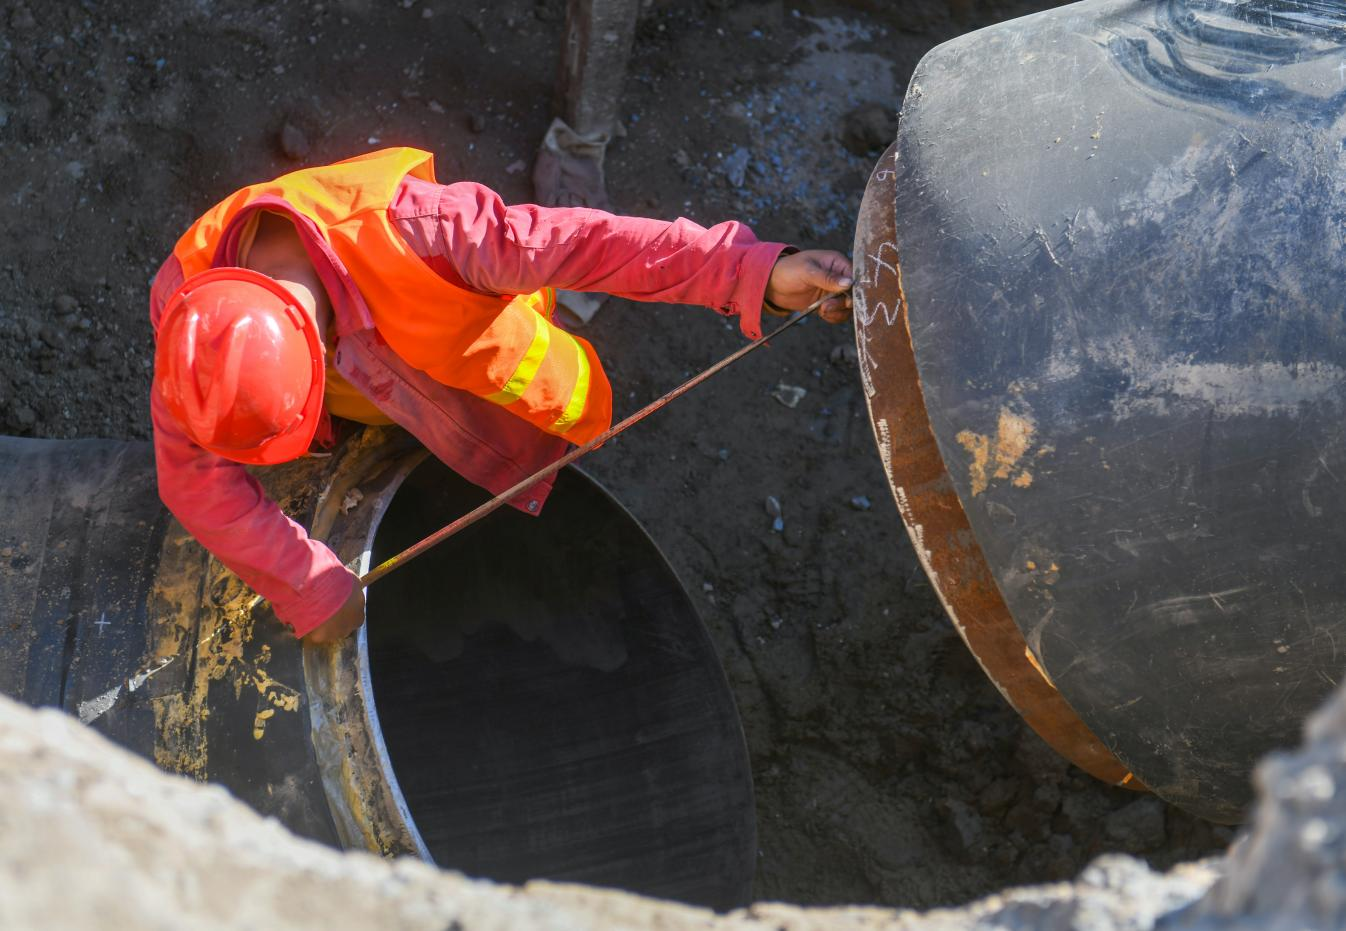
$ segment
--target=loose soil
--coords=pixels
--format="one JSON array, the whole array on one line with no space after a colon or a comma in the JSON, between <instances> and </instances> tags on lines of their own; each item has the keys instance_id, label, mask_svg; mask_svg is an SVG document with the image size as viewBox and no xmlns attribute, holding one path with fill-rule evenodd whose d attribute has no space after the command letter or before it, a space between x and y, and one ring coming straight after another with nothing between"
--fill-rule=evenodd
<instances>
[{"instance_id":1,"label":"loose soil","mask_svg":"<svg viewBox=\"0 0 1346 931\"><path fill-rule=\"evenodd\" d=\"M1066 877L1104 850L1136 852L1161 865L1211 852L1231 836L1151 799L1100 785L1054 756L1003 703L954 634L916 561L884 482L855 372L851 328L808 323L594 456L588 467L646 524L698 600L735 689L752 755L761 835L756 897L807 903L869 903L921 907L964 901L1008 884ZM0 431L21 436L146 438L152 342L146 318L147 284L176 237L210 203L248 182L393 143L435 150L441 179L478 179L516 202L531 199L527 165L548 121L564 13L561 0L253 2L222 0L32 3L0 1L0 196L12 220L0 226ZM625 135L609 150L608 187L618 210L651 216L749 220L761 237L848 251L861 192L919 56L940 40L1036 7L1031 0L925 2L646 0L624 103ZM587 330L608 363L622 413L636 408L741 343L734 327L708 310L610 301Z\"/></svg>"}]
</instances>

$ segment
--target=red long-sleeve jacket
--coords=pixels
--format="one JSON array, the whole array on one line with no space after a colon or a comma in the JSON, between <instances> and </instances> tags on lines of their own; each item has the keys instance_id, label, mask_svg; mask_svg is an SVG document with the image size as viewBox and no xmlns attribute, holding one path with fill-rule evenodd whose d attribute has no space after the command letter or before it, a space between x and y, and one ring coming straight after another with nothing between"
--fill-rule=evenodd
<instances>
[{"instance_id":1,"label":"red long-sleeve jacket","mask_svg":"<svg viewBox=\"0 0 1346 931\"><path fill-rule=\"evenodd\" d=\"M403 180L388 212L394 228L433 270L458 286L490 294L529 293L543 286L608 293L634 300L700 304L738 317L745 336L758 337L762 299L772 266L784 245L758 242L747 228L732 221L705 228L685 219L668 222L617 216L589 209L507 206L491 190L474 183L437 184L410 177ZM332 552L283 514L242 466L193 445L153 397L152 408L160 497L194 537L273 605L276 615L302 636L331 616L349 596L352 578ZM262 200L254 208L290 213L329 295L340 339L334 363L349 382L464 476L496 494L560 455L566 445L486 402L435 383L397 358L375 331L367 308L341 263L310 222L282 202ZM170 256L151 287L151 319L156 329L166 301L183 279L182 267ZM237 265L240 231L249 214L244 213L226 231L214 264ZM536 513L550 485L516 504Z\"/></svg>"}]
</instances>

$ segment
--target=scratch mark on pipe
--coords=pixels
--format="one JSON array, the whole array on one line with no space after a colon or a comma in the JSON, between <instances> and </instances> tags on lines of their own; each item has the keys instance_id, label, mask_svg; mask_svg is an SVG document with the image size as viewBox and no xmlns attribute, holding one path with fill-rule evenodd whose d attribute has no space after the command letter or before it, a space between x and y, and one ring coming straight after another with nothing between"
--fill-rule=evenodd
<instances>
[{"instance_id":1,"label":"scratch mark on pipe","mask_svg":"<svg viewBox=\"0 0 1346 931\"><path fill-rule=\"evenodd\" d=\"M80 703L77 710L77 716L80 722L87 725L101 717L113 708L124 689L128 695L138 690L152 677L170 665L179 657L176 655L163 657L138 671L119 684L92 699ZM197 646L204 645L219 633L218 629L214 633L202 639Z\"/></svg>"}]
</instances>

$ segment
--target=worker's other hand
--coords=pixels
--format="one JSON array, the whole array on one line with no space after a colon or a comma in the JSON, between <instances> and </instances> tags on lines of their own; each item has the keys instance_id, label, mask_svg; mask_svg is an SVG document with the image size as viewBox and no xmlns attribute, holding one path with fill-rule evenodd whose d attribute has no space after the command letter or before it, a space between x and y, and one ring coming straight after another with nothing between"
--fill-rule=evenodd
<instances>
[{"instance_id":1,"label":"worker's other hand","mask_svg":"<svg viewBox=\"0 0 1346 931\"><path fill-rule=\"evenodd\" d=\"M852 266L850 261L839 252L827 250L806 250L780 257L773 268L765 292L766 310L778 314L802 311L827 294L836 293L836 297L825 302L819 309L819 315L829 323L840 323L849 319L852 311L852 300L848 292L852 284Z\"/></svg>"},{"instance_id":2,"label":"worker's other hand","mask_svg":"<svg viewBox=\"0 0 1346 931\"><path fill-rule=\"evenodd\" d=\"M341 607L327 620L307 634L303 639L307 644L329 644L338 642L359 628L365 619L365 592L357 577L352 573L354 579L351 592Z\"/></svg>"}]
</instances>

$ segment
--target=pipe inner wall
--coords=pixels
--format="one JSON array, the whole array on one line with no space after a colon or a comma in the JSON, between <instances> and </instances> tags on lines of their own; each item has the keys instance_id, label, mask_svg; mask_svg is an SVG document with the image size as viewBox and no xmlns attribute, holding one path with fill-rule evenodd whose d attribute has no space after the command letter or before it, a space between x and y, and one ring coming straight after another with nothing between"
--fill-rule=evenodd
<instances>
[{"instance_id":1,"label":"pipe inner wall","mask_svg":"<svg viewBox=\"0 0 1346 931\"><path fill-rule=\"evenodd\" d=\"M372 700L392 770L416 830L436 864L512 884L539 878L606 886L723 909L749 902L755 859L755 821L749 763L738 714L711 641L676 575L636 520L591 479L571 468L561 473L544 513L537 518L506 508L369 588L365 642ZM404 480L375 531L372 564L394 554L487 499L485 493L429 458Z\"/></svg>"}]
</instances>

